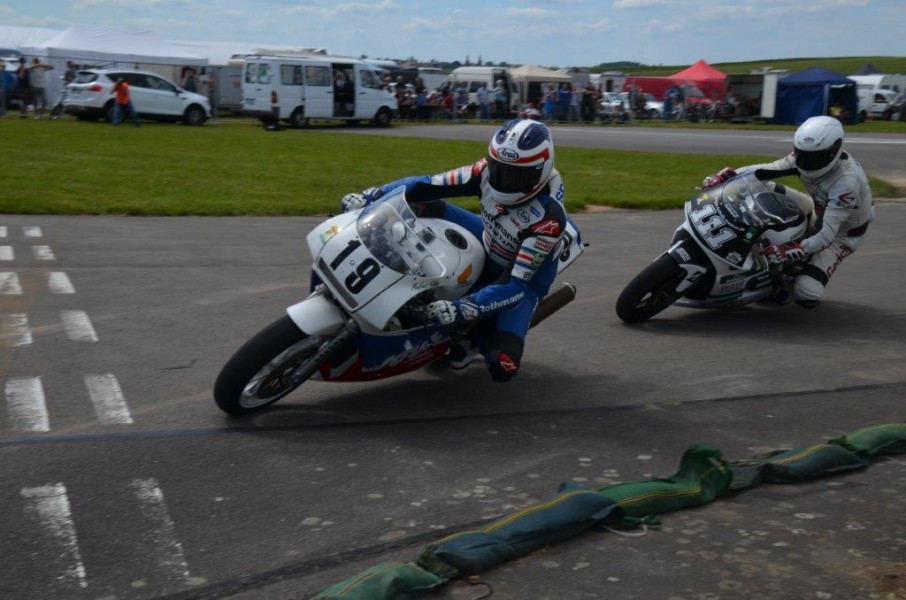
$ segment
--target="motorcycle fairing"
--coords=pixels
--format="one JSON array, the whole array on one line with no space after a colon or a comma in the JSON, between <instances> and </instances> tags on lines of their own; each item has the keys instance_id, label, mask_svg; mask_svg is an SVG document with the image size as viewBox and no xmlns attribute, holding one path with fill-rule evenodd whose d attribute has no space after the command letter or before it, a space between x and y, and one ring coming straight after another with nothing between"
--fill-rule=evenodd
<instances>
[{"instance_id":1,"label":"motorcycle fairing","mask_svg":"<svg viewBox=\"0 0 906 600\"><path fill-rule=\"evenodd\" d=\"M421 327L405 331L368 333L362 331L349 346L348 350L329 363L321 366L320 376L325 381L367 381L389 377L409 372L436 361L445 356L451 339L442 329L435 327Z\"/></svg>"}]
</instances>

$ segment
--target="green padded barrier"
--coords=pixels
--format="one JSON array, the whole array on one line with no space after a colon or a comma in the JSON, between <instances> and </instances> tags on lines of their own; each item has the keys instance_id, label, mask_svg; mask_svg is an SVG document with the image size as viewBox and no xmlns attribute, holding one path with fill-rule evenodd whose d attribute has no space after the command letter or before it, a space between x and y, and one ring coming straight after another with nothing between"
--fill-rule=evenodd
<instances>
[{"instance_id":1,"label":"green padded barrier","mask_svg":"<svg viewBox=\"0 0 906 600\"><path fill-rule=\"evenodd\" d=\"M447 580L421 568L412 562L391 562L374 566L359 574L323 590L312 600L408 600L416 598L446 582Z\"/></svg>"},{"instance_id":2,"label":"green padded barrier","mask_svg":"<svg viewBox=\"0 0 906 600\"><path fill-rule=\"evenodd\" d=\"M516 512L495 521L480 529L456 533L424 548L417 562L425 565L437 563L422 561L428 556L438 560L465 576L481 572L507 561L514 560L537 550L573 536L594 526L610 523L617 524L624 514L613 501L589 489L576 485L564 486L562 493L547 501Z\"/></svg>"},{"instance_id":3,"label":"green padded barrier","mask_svg":"<svg viewBox=\"0 0 906 600\"><path fill-rule=\"evenodd\" d=\"M728 463L722 459L720 451L702 443L684 452L678 472L673 476L611 486L594 491L573 484L562 487L559 494L546 502L518 511L477 530L470 530L451 535L423 548L415 561L387 563L373 567L321 592L313 600L411 600L455 578L476 573L567 538L595 526L622 526L655 521L653 515L706 504L726 493L750 488L761 483L787 483L866 466L871 457L884 454L906 453L906 422L864 428L827 442L776 452L760 457Z\"/></svg>"},{"instance_id":4,"label":"green padded barrier","mask_svg":"<svg viewBox=\"0 0 906 600\"><path fill-rule=\"evenodd\" d=\"M709 503L726 490L730 483L732 475L726 463L722 460L720 451L705 444L698 444L687 450L683 455L679 471L670 478L653 478L645 481L613 485L597 490L600 494L612 499L622 507L628 515L635 517L644 517L702 505Z\"/></svg>"}]
</instances>

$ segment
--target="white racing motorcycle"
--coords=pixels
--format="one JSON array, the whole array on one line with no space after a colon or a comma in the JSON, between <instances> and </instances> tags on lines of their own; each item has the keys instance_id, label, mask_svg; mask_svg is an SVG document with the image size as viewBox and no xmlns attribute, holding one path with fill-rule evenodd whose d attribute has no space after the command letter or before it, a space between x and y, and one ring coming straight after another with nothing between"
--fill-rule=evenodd
<instances>
[{"instance_id":1,"label":"white racing motorcycle","mask_svg":"<svg viewBox=\"0 0 906 600\"><path fill-rule=\"evenodd\" d=\"M477 282L486 258L481 242L463 227L442 219L417 218L406 201L401 187L362 209L335 216L316 226L306 237L313 260L313 280L321 282L306 299L286 309L287 314L251 338L226 363L213 386L216 405L228 414L241 415L263 409L282 398L311 378L327 381L366 381L402 374L442 360L453 340L467 334L467 330L436 326L425 315L424 306L433 300L461 298ZM563 284L543 299L534 313L533 326L575 298L575 286ZM559 271L567 267L584 251L577 231L570 222L559 252Z\"/></svg>"},{"instance_id":2,"label":"white racing motorcycle","mask_svg":"<svg viewBox=\"0 0 906 600\"><path fill-rule=\"evenodd\" d=\"M756 170L741 174L719 186L701 192L687 201L684 208L685 220L675 231L670 248L629 282L617 300L616 311L620 319L628 323L642 322L674 304L690 308L733 308L761 300L772 294L778 285L795 272L796 265L781 267L772 264L759 252L769 244L779 245L803 237L809 225L808 217L793 199L782 193L782 188L767 179L778 175L776 171Z\"/></svg>"}]
</instances>

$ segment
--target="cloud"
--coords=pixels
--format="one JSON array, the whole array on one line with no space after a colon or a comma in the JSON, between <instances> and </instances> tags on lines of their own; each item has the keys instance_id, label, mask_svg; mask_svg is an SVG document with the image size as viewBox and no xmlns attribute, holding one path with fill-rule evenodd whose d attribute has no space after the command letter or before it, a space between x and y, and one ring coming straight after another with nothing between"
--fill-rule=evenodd
<instances>
[{"instance_id":1,"label":"cloud","mask_svg":"<svg viewBox=\"0 0 906 600\"><path fill-rule=\"evenodd\" d=\"M392 0L380 0L382 1L369 3L365 2L355 2L338 4L335 8L336 12L345 13L356 13L379 14L396 13L400 6Z\"/></svg>"},{"instance_id":2,"label":"cloud","mask_svg":"<svg viewBox=\"0 0 906 600\"><path fill-rule=\"evenodd\" d=\"M559 15L556 11L547 9L537 8L506 8L504 11L507 16L515 17L538 18L550 18Z\"/></svg>"},{"instance_id":3,"label":"cloud","mask_svg":"<svg viewBox=\"0 0 906 600\"><path fill-rule=\"evenodd\" d=\"M422 18L414 18L409 20L401 26L401 30L406 33L414 34L439 31L443 29L443 24L438 20Z\"/></svg>"},{"instance_id":4,"label":"cloud","mask_svg":"<svg viewBox=\"0 0 906 600\"><path fill-rule=\"evenodd\" d=\"M674 33L685 29L685 24L678 21L665 22L660 20L651 20L646 23L643 28L643 34L666 33Z\"/></svg>"},{"instance_id":5,"label":"cloud","mask_svg":"<svg viewBox=\"0 0 906 600\"><path fill-rule=\"evenodd\" d=\"M677 6L680 4L675 0L614 0L612 6L616 10L628 9L648 8Z\"/></svg>"}]
</instances>

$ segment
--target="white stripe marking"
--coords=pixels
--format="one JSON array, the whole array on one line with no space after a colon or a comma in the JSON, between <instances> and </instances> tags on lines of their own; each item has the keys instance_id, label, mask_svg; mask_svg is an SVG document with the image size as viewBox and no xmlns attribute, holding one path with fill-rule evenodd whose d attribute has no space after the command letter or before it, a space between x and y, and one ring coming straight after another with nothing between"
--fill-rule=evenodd
<instances>
[{"instance_id":1,"label":"white stripe marking","mask_svg":"<svg viewBox=\"0 0 906 600\"><path fill-rule=\"evenodd\" d=\"M5 260L9 261L14 260L14 251L12 246L8 246L4 245L5 246L0 246L0 260Z\"/></svg>"},{"instance_id":2,"label":"white stripe marking","mask_svg":"<svg viewBox=\"0 0 906 600\"><path fill-rule=\"evenodd\" d=\"M65 272L52 272L48 274L48 286L51 292L57 294L71 294L76 292L69 278Z\"/></svg>"},{"instance_id":3,"label":"white stripe marking","mask_svg":"<svg viewBox=\"0 0 906 600\"><path fill-rule=\"evenodd\" d=\"M105 424L130 424L134 422L123 395L120 385L114 375L108 373L99 375L85 375L84 381L99 420Z\"/></svg>"},{"instance_id":4,"label":"white stripe marking","mask_svg":"<svg viewBox=\"0 0 906 600\"><path fill-rule=\"evenodd\" d=\"M22 295L22 288L17 273L13 272L0 272L0 295Z\"/></svg>"},{"instance_id":5,"label":"white stripe marking","mask_svg":"<svg viewBox=\"0 0 906 600\"><path fill-rule=\"evenodd\" d=\"M32 335L28 325L28 319L26 314L22 313L16 313L14 314L0 315L0 345L12 347L31 345L33 341Z\"/></svg>"},{"instance_id":6,"label":"white stripe marking","mask_svg":"<svg viewBox=\"0 0 906 600\"><path fill-rule=\"evenodd\" d=\"M40 227L34 226L27 226L23 228L23 232L26 237L42 237L42 232Z\"/></svg>"},{"instance_id":7,"label":"white stripe marking","mask_svg":"<svg viewBox=\"0 0 906 600\"><path fill-rule=\"evenodd\" d=\"M0 238L6 238L8 233L8 231L7 226L0 226Z\"/></svg>"},{"instance_id":8,"label":"white stripe marking","mask_svg":"<svg viewBox=\"0 0 906 600\"><path fill-rule=\"evenodd\" d=\"M133 480L130 485L135 492L142 506L142 511L146 518L152 522L153 528L149 538L158 548L156 559L158 564L172 576L189 579L189 570L183 548L177 537L175 524L170 515L161 490L155 478Z\"/></svg>"},{"instance_id":9,"label":"white stripe marking","mask_svg":"<svg viewBox=\"0 0 906 600\"><path fill-rule=\"evenodd\" d=\"M38 260L57 260L50 246L44 245L39 246L32 246L32 250L34 257Z\"/></svg>"},{"instance_id":10,"label":"white stripe marking","mask_svg":"<svg viewBox=\"0 0 906 600\"><path fill-rule=\"evenodd\" d=\"M49 419L45 401L43 388L40 377L29 377L27 378L11 378L7 380L5 388L8 410L13 427L16 431L25 432L49 432Z\"/></svg>"},{"instance_id":11,"label":"white stripe marking","mask_svg":"<svg viewBox=\"0 0 906 600\"><path fill-rule=\"evenodd\" d=\"M82 342L97 342L98 338L94 328L86 312L74 310L64 310L61 314L61 318L68 338L73 341Z\"/></svg>"},{"instance_id":12,"label":"white stripe marking","mask_svg":"<svg viewBox=\"0 0 906 600\"><path fill-rule=\"evenodd\" d=\"M35 514L46 533L61 547L58 556L67 563L64 573L57 578L78 583L81 588L87 587L86 571L83 564L66 488L62 483L38 487L22 488L20 494L29 501L26 509Z\"/></svg>"}]
</instances>

